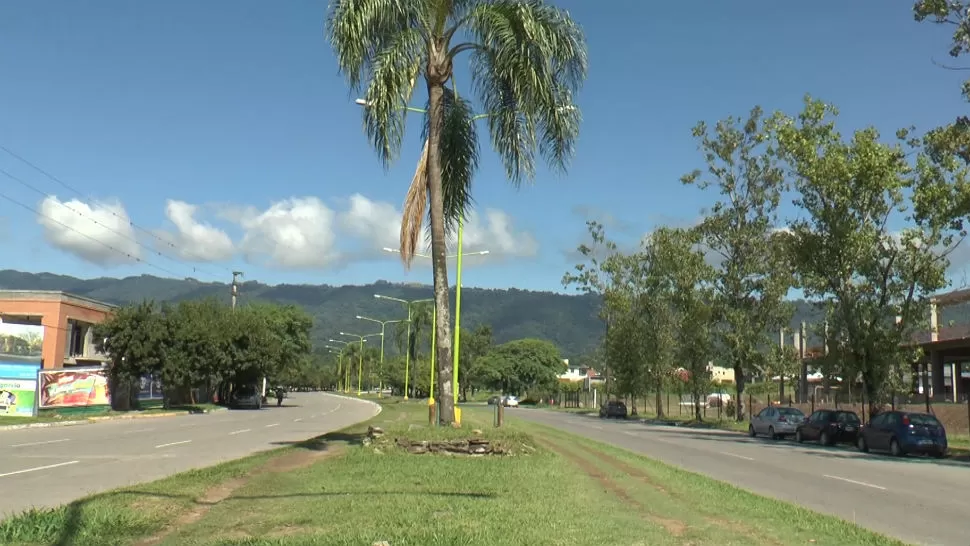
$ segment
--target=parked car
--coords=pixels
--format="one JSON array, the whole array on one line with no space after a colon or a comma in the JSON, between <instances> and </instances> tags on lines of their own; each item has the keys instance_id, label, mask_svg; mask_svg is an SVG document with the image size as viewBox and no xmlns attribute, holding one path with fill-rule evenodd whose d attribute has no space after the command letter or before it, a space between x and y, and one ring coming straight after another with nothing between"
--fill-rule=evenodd
<instances>
[{"instance_id":1,"label":"parked car","mask_svg":"<svg viewBox=\"0 0 970 546\"><path fill-rule=\"evenodd\" d=\"M505 407L518 407L519 403L518 398L512 395L508 395L503 398L502 402Z\"/></svg>"},{"instance_id":2,"label":"parked car","mask_svg":"<svg viewBox=\"0 0 970 546\"><path fill-rule=\"evenodd\" d=\"M241 385L232 392L230 399L230 406L237 409L244 408L261 409L263 402L263 398L259 388L255 385Z\"/></svg>"},{"instance_id":3,"label":"parked car","mask_svg":"<svg viewBox=\"0 0 970 546\"><path fill-rule=\"evenodd\" d=\"M887 451L896 456L904 456L908 454L922 454L940 458L945 457L948 446L945 428L933 415L913 412L891 411L878 414L862 429L857 441L857 446L860 451Z\"/></svg>"},{"instance_id":4,"label":"parked car","mask_svg":"<svg viewBox=\"0 0 970 546\"><path fill-rule=\"evenodd\" d=\"M862 424L857 414L851 411L822 409L812 413L805 422L797 426L795 436L796 442L801 443L805 441L817 441L822 445L832 445L838 443L846 443L855 444Z\"/></svg>"},{"instance_id":5,"label":"parked car","mask_svg":"<svg viewBox=\"0 0 970 546\"><path fill-rule=\"evenodd\" d=\"M778 439L795 434L798 425L804 421L805 417L804 413L797 408L787 407L767 407L752 418L748 432L750 437L755 437L759 434L764 434L773 439Z\"/></svg>"},{"instance_id":6,"label":"parked car","mask_svg":"<svg viewBox=\"0 0 970 546\"><path fill-rule=\"evenodd\" d=\"M497 395L495 395L488 398L487 403L489 405L497 405L501 403L502 397Z\"/></svg>"},{"instance_id":7,"label":"parked car","mask_svg":"<svg viewBox=\"0 0 970 546\"><path fill-rule=\"evenodd\" d=\"M624 402L620 401L608 401L600 407L599 414L600 418L619 418L623 419L627 418L627 408Z\"/></svg>"}]
</instances>

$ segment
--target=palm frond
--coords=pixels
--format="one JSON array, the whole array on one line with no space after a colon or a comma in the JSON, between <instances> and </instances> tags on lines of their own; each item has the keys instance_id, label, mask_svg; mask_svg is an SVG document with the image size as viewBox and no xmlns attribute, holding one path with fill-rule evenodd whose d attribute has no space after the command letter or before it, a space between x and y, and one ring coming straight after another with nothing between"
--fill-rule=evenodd
<instances>
[{"instance_id":1,"label":"palm frond","mask_svg":"<svg viewBox=\"0 0 970 546\"><path fill-rule=\"evenodd\" d=\"M565 170L573 154L581 119L580 111L572 102L573 95L581 86L589 69L584 32L570 17L568 13L540 0L498 0L478 4L468 17L468 29L474 38L472 53L472 68L475 90L489 115L488 122L493 146L502 158L508 177L517 184L534 176L536 151L555 169Z\"/></svg>"},{"instance_id":2,"label":"palm frond","mask_svg":"<svg viewBox=\"0 0 970 546\"><path fill-rule=\"evenodd\" d=\"M404 135L406 112L405 108L410 98L426 54L427 16L431 0L335 0L331 5L327 23L327 34L337 58L340 71L345 75L352 90L357 92L366 80L367 87L364 97L368 104L364 111L364 125L369 140L386 167L397 157Z\"/></svg>"},{"instance_id":3,"label":"palm frond","mask_svg":"<svg viewBox=\"0 0 970 546\"><path fill-rule=\"evenodd\" d=\"M447 232L453 232L459 219L465 220L474 203L471 188L472 181L479 165L480 149L476 127L473 119L475 114L472 104L460 97L450 89L445 88L444 98L444 121L442 129L440 155L442 163L442 186L446 227ZM427 139L428 129L430 125L426 113L423 125L422 136ZM431 109L429 104L426 111Z\"/></svg>"},{"instance_id":4,"label":"palm frond","mask_svg":"<svg viewBox=\"0 0 970 546\"><path fill-rule=\"evenodd\" d=\"M400 233L400 255L406 268L409 268L413 260L422 229L425 210L428 203L428 186L427 177L428 155L428 140L426 139L413 177L404 202Z\"/></svg>"}]
</instances>

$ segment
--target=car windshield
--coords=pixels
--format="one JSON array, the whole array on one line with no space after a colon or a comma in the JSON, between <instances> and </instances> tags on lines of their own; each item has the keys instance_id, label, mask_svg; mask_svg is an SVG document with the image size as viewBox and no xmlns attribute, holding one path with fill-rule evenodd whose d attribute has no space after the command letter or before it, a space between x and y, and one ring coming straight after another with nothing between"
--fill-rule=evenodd
<instances>
[{"instance_id":1,"label":"car windshield","mask_svg":"<svg viewBox=\"0 0 970 546\"><path fill-rule=\"evenodd\" d=\"M908 414L909 419L911 424L915 425L926 426L941 426L940 422L932 415L924 414Z\"/></svg>"},{"instance_id":2,"label":"car windshield","mask_svg":"<svg viewBox=\"0 0 970 546\"><path fill-rule=\"evenodd\" d=\"M786 416L804 417L803 412L796 408L778 408L779 414Z\"/></svg>"},{"instance_id":3,"label":"car windshield","mask_svg":"<svg viewBox=\"0 0 970 546\"><path fill-rule=\"evenodd\" d=\"M842 412L837 415L837 420L841 422L852 423L859 423L860 421L858 417L855 413L849 412Z\"/></svg>"},{"instance_id":4,"label":"car windshield","mask_svg":"<svg viewBox=\"0 0 970 546\"><path fill-rule=\"evenodd\" d=\"M237 390L237 394L244 396L250 396L255 394L255 387L249 386L242 386Z\"/></svg>"}]
</instances>

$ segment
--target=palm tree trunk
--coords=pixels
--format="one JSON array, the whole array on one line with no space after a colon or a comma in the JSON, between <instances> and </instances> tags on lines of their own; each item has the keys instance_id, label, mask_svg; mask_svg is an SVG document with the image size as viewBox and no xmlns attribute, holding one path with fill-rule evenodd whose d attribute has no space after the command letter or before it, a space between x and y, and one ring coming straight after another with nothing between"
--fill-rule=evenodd
<instances>
[{"instance_id":1,"label":"palm tree trunk","mask_svg":"<svg viewBox=\"0 0 970 546\"><path fill-rule=\"evenodd\" d=\"M437 352L438 396L439 419L441 424L451 424L454 420L454 411L452 367L452 344L450 332L449 290L447 272L446 241L440 148L440 143L444 117L443 83L428 82L429 94L428 169L428 186L430 202L430 218L435 305L437 315L435 336Z\"/></svg>"}]
</instances>

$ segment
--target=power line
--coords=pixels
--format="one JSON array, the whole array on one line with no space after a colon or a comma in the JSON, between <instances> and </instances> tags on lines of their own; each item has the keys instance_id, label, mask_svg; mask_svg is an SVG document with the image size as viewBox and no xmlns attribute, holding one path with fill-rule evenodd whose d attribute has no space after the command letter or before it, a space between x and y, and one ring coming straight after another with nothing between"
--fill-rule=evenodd
<instances>
[{"instance_id":1,"label":"power line","mask_svg":"<svg viewBox=\"0 0 970 546\"><path fill-rule=\"evenodd\" d=\"M214 278L221 277L203 268L193 265L167 255L159 250L147 246L140 241L105 224L75 209L55 198L56 202L60 205L80 216L85 218L97 225L130 241L149 252L192 269L193 273L200 273L208 275ZM29 167L85 200L89 200L88 196L64 181L6 147L0 143L0 149ZM150 236L160 243L172 249L179 250L178 246L153 232L133 222L129 217L123 216L110 209L104 209L108 213L132 227ZM46 192L0 168L0 173L44 197L53 197ZM229 268L222 266L215 266L231 273Z\"/></svg>"},{"instance_id":2,"label":"power line","mask_svg":"<svg viewBox=\"0 0 970 546\"><path fill-rule=\"evenodd\" d=\"M39 211L33 207L5 194L0 191L0 197L37 215L45 218L71 231L103 246L108 249L133 261L139 263L146 265L173 277L181 276L175 272L141 258L134 256L127 252L120 250L101 240L82 232Z\"/></svg>"}]
</instances>

